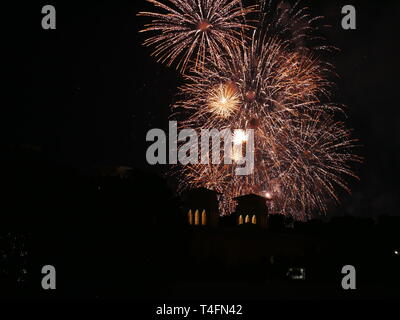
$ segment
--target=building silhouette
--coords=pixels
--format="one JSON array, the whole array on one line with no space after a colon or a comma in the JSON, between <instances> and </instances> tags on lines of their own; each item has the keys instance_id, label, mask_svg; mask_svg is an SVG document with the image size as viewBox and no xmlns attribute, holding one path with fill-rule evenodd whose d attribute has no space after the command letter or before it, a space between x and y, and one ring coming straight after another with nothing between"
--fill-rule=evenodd
<instances>
[{"instance_id":1,"label":"building silhouette","mask_svg":"<svg viewBox=\"0 0 400 320\"><path fill-rule=\"evenodd\" d=\"M205 188L199 188L197 189L193 189L186 192L182 195L182 199L184 204L183 209L186 215L187 222L190 226L199 227L217 227L219 223L219 193Z\"/></svg>"},{"instance_id":2,"label":"building silhouette","mask_svg":"<svg viewBox=\"0 0 400 320\"><path fill-rule=\"evenodd\" d=\"M266 228L268 224L268 208L266 202L266 198L254 194L250 194L234 198L238 202L234 215L237 225L256 225L261 227Z\"/></svg>"},{"instance_id":3,"label":"building silhouette","mask_svg":"<svg viewBox=\"0 0 400 320\"><path fill-rule=\"evenodd\" d=\"M183 204L183 210L186 217L187 224L194 227L219 227L220 221L219 207L220 193L204 188L199 188L187 191L182 196ZM235 198L237 205L235 212L230 215L232 221L234 226L254 225L266 228L268 224L268 214L267 199L263 197L254 194L250 194Z\"/></svg>"}]
</instances>

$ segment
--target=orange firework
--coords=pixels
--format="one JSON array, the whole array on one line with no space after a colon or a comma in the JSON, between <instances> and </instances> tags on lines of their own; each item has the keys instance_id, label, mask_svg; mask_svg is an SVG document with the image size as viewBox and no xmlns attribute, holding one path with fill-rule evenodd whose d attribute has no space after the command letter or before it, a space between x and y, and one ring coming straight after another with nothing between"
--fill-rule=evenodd
<instances>
[{"instance_id":1,"label":"orange firework","mask_svg":"<svg viewBox=\"0 0 400 320\"><path fill-rule=\"evenodd\" d=\"M143 45L154 47L153 55L157 57L160 62L166 63L169 67L177 60L177 68L184 72L188 67L192 59L194 68L201 68L206 58L211 56L214 60L224 51L230 51L242 42L243 30L251 27L245 21L246 14L254 11L254 7L244 8L240 0L168 0L168 5L155 0L146 0L165 11L161 13L153 12L141 12L138 16L145 16L153 18L152 22L145 27L141 32L155 31L157 34L147 39Z\"/></svg>"},{"instance_id":2,"label":"orange firework","mask_svg":"<svg viewBox=\"0 0 400 320\"><path fill-rule=\"evenodd\" d=\"M332 65L324 61L319 54L319 50L332 51L333 47L321 44L321 37L317 35L315 24L323 17L312 17L307 7L300 7L298 2L292 7L286 2L274 0L262 0L255 29L251 34L245 15L254 11L254 7L244 8L240 0L169 0L170 7L154 0L147 0L167 13L139 13L154 19L144 31L154 31L160 33L146 40L145 44L156 47L153 54L170 66L174 61L184 74L185 84L179 88L179 99L174 105L174 115L181 119L180 126L193 128L199 131L205 129L225 129L238 130L232 140L235 145L249 144L247 129L254 129L254 174L242 176L235 175L241 159L239 148L231 154L232 164L225 165L221 155L221 164L193 164L179 167L180 189L203 187L215 190L223 194L224 199L221 203L222 214L230 214L234 209L234 197L254 193L268 198L271 212L291 215L299 219L305 219L316 213L326 212L330 203L339 201L338 191L342 189L351 192L345 178L356 177L351 168L352 163L363 161L354 152L356 141L343 123L335 120L336 113L344 113L342 106L332 102L335 73Z\"/></svg>"},{"instance_id":3,"label":"orange firework","mask_svg":"<svg viewBox=\"0 0 400 320\"><path fill-rule=\"evenodd\" d=\"M270 203L272 212L292 215L299 219L303 219L315 212L326 212L330 200L338 201L337 188L349 189L343 176L355 176L348 165L361 159L352 153L356 141L351 138L350 131L340 122L336 122L333 117L336 111L343 111L340 106L329 102L332 84L328 79L333 75L332 68L310 53L292 51L284 41L254 36L250 44L242 47L239 55L220 57L218 65L208 64L205 69L186 76L187 83L180 88L181 100L175 104L176 115L186 114L181 126L188 126L198 129L255 129L255 172L247 176L237 176L235 173L236 165L207 165L201 164L181 167L181 188L196 187L206 187L224 194L225 199L221 204L222 213L229 214L234 208L233 198L250 193L258 194L272 199ZM235 97L232 109L222 115L219 109L215 109L209 97L214 95L216 88L228 88L234 93ZM239 134L234 139L246 144L246 139Z\"/></svg>"},{"instance_id":4,"label":"orange firework","mask_svg":"<svg viewBox=\"0 0 400 320\"><path fill-rule=\"evenodd\" d=\"M322 62L310 53L300 53L289 50L285 42L274 38L268 40L255 34L250 43L242 46L241 50L237 50L234 56L228 55L220 56L217 64L209 63L201 70L195 70L189 75L185 76L186 82L180 89L181 100L176 103L175 108L179 113L189 111L190 117L184 121L182 125L191 126L201 123L210 128L229 127L229 120L240 118L242 122L240 128L247 128L256 126L258 122L277 119L288 116L292 117L301 115L306 111L319 110L324 109L330 111L340 110L340 106L325 102L329 97L332 84L328 79L333 73L331 66Z\"/></svg>"}]
</instances>

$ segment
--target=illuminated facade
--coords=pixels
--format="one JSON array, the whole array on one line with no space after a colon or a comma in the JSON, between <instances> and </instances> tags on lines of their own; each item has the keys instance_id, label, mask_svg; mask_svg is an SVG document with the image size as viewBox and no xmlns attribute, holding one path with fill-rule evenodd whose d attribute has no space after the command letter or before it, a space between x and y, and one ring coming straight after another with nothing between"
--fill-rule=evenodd
<instances>
[{"instance_id":1,"label":"illuminated facade","mask_svg":"<svg viewBox=\"0 0 400 320\"><path fill-rule=\"evenodd\" d=\"M268 199L254 194L250 194L233 199L237 202L237 206L234 215L237 226L248 225L256 225L261 227L266 228L268 223L268 208L266 202Z\"/></svg>"},{"instance_id":2,"label":"illuminated facade","mask_svg":"<svg viewBox=\"0 0 400 320\"><path fill-rule=\"evenodd\" d=\"M184 204L183 209L187 215L187 221L188 225L195 227L217 227L219 220L218 197L219 193L203 188L199 188L188 191L182 196Z\"/></svg>"},{"instance_id":3,"label":"illuminated facade","mask_svg":"<svg viewBox=\"0 0 400 320\"><path fill-rule=\"evenodd\" d=\"M184 205L183 208L185 214L185 218L188 225L194 227L215 227L219 226L220 217L219 214L219 193L203 188L189 190L182 197ZM235 211L230 217L232 218L231 222L235 221L234 225L238 226L251 225L266 228L268 224L268 210L266 201L270 201L267 198L252 194L243 196L233 199L238 203ZM233 226L233 224L228 225Z\"/></svg>"}]
</instances>

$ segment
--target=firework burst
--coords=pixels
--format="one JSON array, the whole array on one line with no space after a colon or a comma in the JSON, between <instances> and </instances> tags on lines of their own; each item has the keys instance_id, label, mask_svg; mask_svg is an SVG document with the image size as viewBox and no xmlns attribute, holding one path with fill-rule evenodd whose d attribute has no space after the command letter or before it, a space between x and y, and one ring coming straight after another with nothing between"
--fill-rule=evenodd
<instances>
[{"instance_id":1,"label":"firework burst","mask_svg":"<svg viewBox=\"0 0 400 320\"><path fill-rule=\"evenodd\" d=\"M324 112L320 112L296 119L284 118L279 118L279 124L273 125L267 122L261 122L255 132L255 170L253 174L244 176L238 176L235 171L236 165L224 165L221 159L221 165L211 164L207 165L201 164L180 167L181 189L203 187L218 191L225 196L221 204L221 210L223 214L230 214L235 208L234 198L238 196L253 193L268 198L271 212L294 216L298 219L306 219L317 213L326 212L330 203L338 202L337 189L341 188L350 192L345 176L357 178L351 169L350 163L361 161L361 158L352 153L357 141L351 138L351 131L347 129L343 123L335 121L333 117ZM246 139L242 136L234 137L238 142L245 143ZM240 126L240 120L231 124L233 129ZM233 153L232 157L234 164L237 159ZM269 134L271 128L275 130L274 134Z\"/></svg>"},{"instance_id":2,"label":"firework burst","mask_svg":"<svg viewBox=\"0 0 400 320\"><path fill-rule=\"evenodd\" d=\"M242 42L243 30L251 28L245 21L246 14L254 11L255 7L244 8L240 0L168 0L168 5L155 0L146 0L164 11L163 13L151 12L142 12L138 15L154 18L141 32L155 31L157 34L145 40L144 45L154 47L153 55L157 57L159 61L171 66L177 60L177 68L184 72L188 67L188 63L192 61L195 68L201 68L208 56L215 60L224 51L230 51Z\"/></svg>"},{"instance_id":3,"label":"firework burst","mask_svg":"<svg viewBox=\"0 0 400 320\"><path fill-rule=\"evenodd\" d=\"M169 6L153 0L147 1L162 9L164 13L143 12L138 15L154 18L144 31L153 31L159 33L145 41L145 45L155 47L153 55L170 66L177 61L177 66L184 74L185 84L179 88L179 97L173 108L173 117L180 119L181 128L232 130L243 129L234 135L233 143L237 145L248 143L247 129L254 129L254 153L255 167L253 175L237 176L235 171L240 164L241 155L235 153L238 149L231 154L233 164L192 164L179 167L180 190L199 187L205 187L219 192L225 197L220 206L223 214L230 214L235 208L234 198L251 192L267 198L271 212L291 215L299 219L305 219L316 213L326 212L330 203L339 201L338 190L342 189L351 192L345 178L356 176L351 169L351 164L363 160L353 153L357 141L351 138L351 133L342 122L335 120L337 113L344 114L343 106L332 102L335 74L334 67L321 58L320 50L332 51L337 49L324 44L323 38L317 35L321 18L310 15L309 8L300 6L300 0L292 6L286 2L274 0L261 0L259 16L252 29L245 15L254 11L254 7L244 8L240 0L169 0Z\"/></svg>"},{"instance_id":4,"label":"firework burst","mask_svg":"<svg viewBox=\"0 0 400 320\"><path fill-rule=\"evenodd\" d=\"M258 30L271 37L277 37L288 45L291 49L300 51L303 50L307 51L311 50L318 51L338 51L336 47L325 44L326 40L318 31L322 29L331 27L322 23L324 16L313 16L310 12L310 7L300 5L304 2L300 0L291 5L288 1L272 0L261 0L258 21Z\"/></svg>"},{"instance_id":5,"label":"firework burst","mask_svg":"<svg viewBox=\"0 0 400 320\"><path fill-rule=\"evenodd\" d=\"M255 129L255 173L247 176L235 176L236 165L194 165L181 168L181 188L194 187L206 187L224 194L225 198L221 205L222 213L231 213L235 205L232 199L238 196L250 193L258 194L272 199L270 204L272 212L292 215L299 219L308 218L313 212L325 212L331 200L338 201L337 191L338 187L350 191L343 176L355 176L348 165L361 159L351 153L355 143L343 123L334 121L334 114L342 109L340 105L329 102L333 85L328 79L334 76L331 66L321 61L311 53L300 53L290 50L286 43L275 38L268 40L254 36L250 44L243 47L234 58L229 56L220 57L218 66L211 63L204 69L186 77L187 83L180 88L181 100L175 104L176 115L185 114L185 119L181 123L184 128L188 126L199 129ZM213 106L228 88L235 100L222 112L226 104L220 104L218 109ZM233 140L242 143L246 143L246 137L238 131ZM221 94L216 99L212 100L217 92Z\"/></svg>"},{"instance_id":6,"label":"firework burst","mask_svg":"<svg viewBox=\"0 0 400 320\"><path fill-rule=\"evenodd\" d=\"M256 127L259 122L269 121L272 126L277 125L281 118L300 116L305 112L325 110L334 112L341 109L340 105L329 103L330 91L334 84L328 78L334 75L331 66L314 57L312 53L300 54L289 50L285 43L274 38L269 40L254 35L250 45L243 45L240 51L236 52L234 58L230 55L220 56L217 65L211 62L202 69L185 76L186 83L179 89L181 99L175 105L176 111L189 116L182 122L182 126L195 126L201 123L206 128L226 128L231 127L232 121L241 121L239 128Z\"/></svg>"},{"instance_id":7,"label":"firework burst","mask_svg":"<svg viewBox=\"0 0 400 320\"><path fill-rule=\"evenodd\" d=\"M236 111L237 111L240 105L240 97L238 93L234 84L233 83L221 84L216 85L214 89L210 90L209 94L207 98L208 100L206 104L209 110L209 112L217 116L224 118L228 117Z\"/></svg>"}]
</instances>

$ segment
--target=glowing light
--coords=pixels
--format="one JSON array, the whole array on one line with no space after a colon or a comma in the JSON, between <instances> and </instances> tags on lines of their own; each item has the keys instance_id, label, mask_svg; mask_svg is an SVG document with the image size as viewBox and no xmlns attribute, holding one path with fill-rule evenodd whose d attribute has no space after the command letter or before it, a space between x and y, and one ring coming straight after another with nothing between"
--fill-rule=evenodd
<instances>
[{"instance_id":1,"label":"glowing light","mask_svg":"<svg viewBox=\"0 0 400 320\"><path fill-rule=\"evenodd\" d=\"M269 200L273 199L273 197L272 193L268 192L266 192L265 195L265 197Z\"/></svg>"},{"instance_id":2,"label":"glowing light","mask_svg":"<svg viewBox=\"0 0 400 320\"><path fill-rule=\"evenodd\" d=\"M246 131L239 129L241 130L235 130L233 138L233 143L236 145L241 145L246 142L248 141L248 133L247 135Z\"/></svg>"},{"instance_id":3,"label":"glowing light","mask_svg":"<svg viewBox=\"0 0 400 320\"><path fill-rule=\"evenodd\" d=\"M239 108L240 104L240 98L233 85L228 84L226 85L220 84L213 89L210 93L208 101L208 105L211 112L218 116L225 118L229 116L233 113Z\"/></svg>"},{"instance_id":4,"label":"glowing light","mask_svg":"<svg viewBox=\"0 0 400 320\"><path fill-rule=\"evenodd\" d=\"M243 156L241 152L239 151L241 150L233 149L232 152L232 157L231 157L234 162L238 162L241 161L241 160Z\"/></svg>"}]
</instances>

